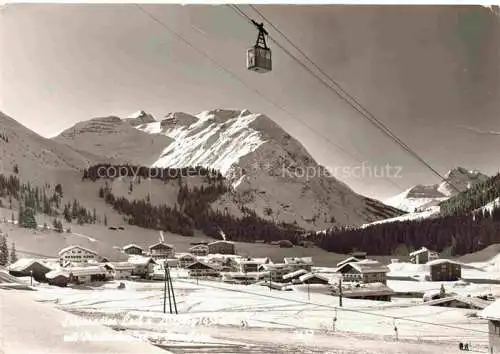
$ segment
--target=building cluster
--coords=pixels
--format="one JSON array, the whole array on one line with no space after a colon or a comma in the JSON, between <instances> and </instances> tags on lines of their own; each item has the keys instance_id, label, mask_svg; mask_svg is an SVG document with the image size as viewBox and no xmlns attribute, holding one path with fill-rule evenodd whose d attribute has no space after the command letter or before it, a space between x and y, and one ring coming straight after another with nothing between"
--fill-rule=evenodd
<instances>
[{"instance_id":1,"label":"building cluster","mask_svg":"<svg viewBox=\"0 0 500 354\"><path fill-rule=\"evenodd\" d=\"M245 257L236 254L235 244L230 241L220 240L209 243L205 242L192 243L187 252L178 253L173 246L163 242L152 244L147 249L135 244L129 244L122 247L123 254L128 258L126 262L114 262L100 256L97 252L78 245L70 246L60 250L58 259L54 262L32 259L21 259L10 266L9 271L14 276L32 276L36 281L62 286L99 281L140 278L158 280L166 279L166 267L182 269L188 277L217 279L224 282L238 284L259 284L283 290L290 285L313 284L322 284L329 287L334 295L341 295L348 298L390 301L395 292L387 286L389 267L375 260L367 259L365 252L356 252L337 264L334 277L340 280L334 283L323 274L319 274L313 271L313 257L286 257L279 263L275 263L269 258L257 258ZM435 252L423 248L410 254L411 263L425 265L429 274L426 280L437 281L447 281L458 280L461 276L461 268L459 263L437 257Z\"/></svg>"},{"instance_id":2,"label":"building cluster","mask_svg":"<svg viewBox=\"0 0 500 354\"><path fill-rule=\"evenodd\" d=\"M342 294L343 297L357 299L364 299L384 301L390 301L394 291L387 286L387 274L390 270L388 267L375 260L367 259L365 252L354 252L351 256L337 264L337 271L342 281L338 282L338 287L334 288L334 294L338 295Z\"/></svg>"},{"instance_id":3,"label":"building cluster","mask_svg":"<svg viewBox=\"0 0 500 354\"><path fill-rule=\"evenodd\" d=\"M180 253L176 252L173 246L163 242L158 242L145 249L135 244L129 244L122 247L122 251L127 258L126 262L114 262L100 256L97 252L78 245L69 246L59 251L59 258L51 260L29 259L21 259L10 266L9 270L12 275L19 276L32 276L34 280L60 286L66 286L70 284L80 284L99 281L140 278L161 280L165 278L165 264L172 268L184 269L189 277L198 278L216 278L224 282L232 283L249 284L263 282L270 286L271 283L278 283L282 286L293 284L328 284L329 280L321 275L312 273L313 262L311 257L293 258L284 258L281 263L275 263L269 258L253 258L237 255L234 243L229 241L221 240L208 243L200 242L192 244L188 252Z\"/></svg>"},{"instance_id":4,"label":"building cluster","mask_svg":"<svg viewBox=\"0 0 500 354\"><path fill-rule=\"evenodd\" d=\"M426 280L433 281L457 281L462 277L461 270L461 264L457 262L447 259L440 259L439 254L424 247L420 248L420 249L410 253L409 256L410 263L420 265L424 265L426 272Z\"/></svg>"}]
</instances>

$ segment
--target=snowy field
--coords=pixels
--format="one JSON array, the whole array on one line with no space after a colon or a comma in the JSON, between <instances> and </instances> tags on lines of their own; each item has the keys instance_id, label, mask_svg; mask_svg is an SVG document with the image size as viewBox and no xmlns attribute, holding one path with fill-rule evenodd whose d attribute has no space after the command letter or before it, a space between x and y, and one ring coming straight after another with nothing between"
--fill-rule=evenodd
<instances>
[{"instance_id":1,"label":"snowy field","mask_svg":"<svg viewBox=\"0 0 500 354\"><path fill-rule=\"evenodd\" d=\"M169 305L167 300L167 314L163 314L163 282L137 282L125 281L125 289L118 289L118 282L111 282L100 285L75 288L59 288L41 284L36 285L38 291L33 293L36 301L52 303L58 307L95 323L102 324L136 337L152 341L175 353L197 352L242 353L457 353L458 341L469 341L476 352L487 352L487 321L467 316L477 311L471 310L426 306L411 299L389 302L343 299L343 308L338 308L338 298L315 291L308 292L304 286L300 291L277 291L256 285L245 286L224 284L219 282L199 281L176 277L174 283L178 314L169 315Z\"/></svg>"}]
</instances>

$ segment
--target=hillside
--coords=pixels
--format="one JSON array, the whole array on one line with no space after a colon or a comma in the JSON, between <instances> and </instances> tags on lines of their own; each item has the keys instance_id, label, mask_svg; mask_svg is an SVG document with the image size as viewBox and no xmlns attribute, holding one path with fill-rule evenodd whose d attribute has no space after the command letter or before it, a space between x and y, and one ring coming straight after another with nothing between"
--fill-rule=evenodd
<instances>
[{"instance_id":1,"label":"hillside","mask_svg":"<svg viewBox=\"0 0 500 354\"><path fill-rule=\"evenodd\" d=\"M436 206L430 207L423 211L410 213L399 217L384 220L364 225L360 228L348 228L332 229L308 235L318 245L328 250L343 253L356 248L375 254L390 254L394 252L405 254L422 246L439 251L449 249L453 255L471 254L470 259L483 259L482 253L491 254L492 245L500 242L500 173L482 182L479 182Z\"/></svg>"},{"instance_id":2,"label":"hillside","mask_svg":"<svg viewBox=\"0 0 500 354\"><path fill-rule=\"evenodd\" d=\"M490 178L477 184L457 195L456 195L440 204L441 212L444 215L463 215L468 214L478 209L491 210L494 205L496 200L500 197L500 173Z\"/></svg>"},{"instance_id":3,"label":"hillside","mask_svg":"<svg viewBox=\"0 0 500 354\"><path fill-rule=\"evenodd\" d=\"M98 154L113 151L110 155L127 163L157 167L175 167L202 166L220 171L233 189L212 204L213 209L225 210L234 216L243 217L242 209L252 210L261 218L278 222L294 223L306 229L326 228L337 225L360 225L364 223L401 215L401 211L360 195L327 173L323 167L317 164L303 146L269 118L260 114L254 114L246 110L222 110L218 109L194 115L178 112L167 114L163 120L157 121L142 110L129 118L122 119L115 117L101 118L79 123L54 139L75 148Z\"/></svg>"},{"instance_id":4,"label":"hillside","mask_svg":"<svg viewBox=\"0 0 500 354\"><path fill-rule=\"evenodd\" d=\"M423 210L430 207L435 206L455 195L479 183L486 181L489 177L475 170L468 170L462 167L458 167L451 170L445 175L445 179L438 184L432 185L417 185L412 187L400 194L386 200L385 203L408 212L413 212Z\"/></svg>"},{"instance_id":5,"label":"hillside","mask_svg":"<svg viewBox=\"0 0 500 354\"><path fill-rule=\"evenodd\" d=\"M86 151L80 151L63 144L42 137L22 125L10 117L0 112L0 156L0 173L7 174L12 174L16 165L18 173L34 182L36 181L42 184L51 182L54 177L60 171L78 171L91 164L105 159Z\"/></svg>"},{"instance_id":6,"label":"hillside","mask_svg":"<svg viewBox=\"0 0 500 354\"><path fill-rule=\"evenodd\" d=\"M173 141L169 137L162 135L144 133L135 128L134 125L139 124L138 119L144 119L148 121L143 114L138 116L139 117L123 119L111 116L109 117L95 118L85 122L78 123L72 127L65 130L52 140L82 151L86 151L93 154L117 161L124 161L136 164L152 165L161 154L165 146L169 145Z\"/></svg>"}]
</instances>

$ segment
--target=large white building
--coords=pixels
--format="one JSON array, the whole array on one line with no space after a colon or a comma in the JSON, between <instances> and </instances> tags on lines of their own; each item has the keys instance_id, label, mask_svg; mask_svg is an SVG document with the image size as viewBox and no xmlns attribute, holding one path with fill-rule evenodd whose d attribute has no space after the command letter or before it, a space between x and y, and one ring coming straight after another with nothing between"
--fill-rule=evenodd
<instances>
[{"instance_id":1,"label":"large white building","mask_svg":"<svg viewBox=\"0 0 500 354\"><path fill-rule=\"evenodd\" d=\"M72 264L77 263L87 263L90 261L97 261L97 252L91 250L78 245L74 245L65 248L59 251L60 264L65 265L63 264L70 263Z\"/></svg>"}]
</instances>

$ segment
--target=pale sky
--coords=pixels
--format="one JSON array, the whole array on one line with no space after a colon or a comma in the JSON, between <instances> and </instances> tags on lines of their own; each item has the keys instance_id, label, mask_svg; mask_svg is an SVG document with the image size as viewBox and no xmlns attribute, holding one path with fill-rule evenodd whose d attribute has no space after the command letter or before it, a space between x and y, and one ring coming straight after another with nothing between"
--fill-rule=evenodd
<instances>
[{"instance_id":1,"label":"pale sky","mask_svg":"<svg viewBox=\"0 0 500 354\"><path fill-rule=\"evenodd\" d=\"M226 6L143 5L148 11L240 78L245 85L198 53L132 5L84 5L14 4L2 8L0 23L0 110L41 135L50 137L79 121L110 115L126 116L140 109L150 112L159 119L173 110L193 113L218 108L245 109L266 114L303 143L318 162L332 169L360 164L326 141L326 137L366 162L369 169L377 165L380 171L386 164L402 167L401 178L375 178L367 171L365 177L338 175L357 192L382 199L396 194L413 185L434 183L438 180L432 173L374 128L278 48L273 47L273 72L265 74L248 73L245 66L245 52L256 40L256 30ZM499 171L500 135L481 133L500 130L500 20L484 8L477 6L285 6L257 6L260 11L379 119L442 174L456 166L479 169L488 175ZM240 6L248 15L257 20L262 21L248 6ZM287 45L280 35L268 28L272 36ZM261 92L284 111L257 94L254 90ZM304 120L313 131L293 118Z\"/></svg>"}]
</instances>

